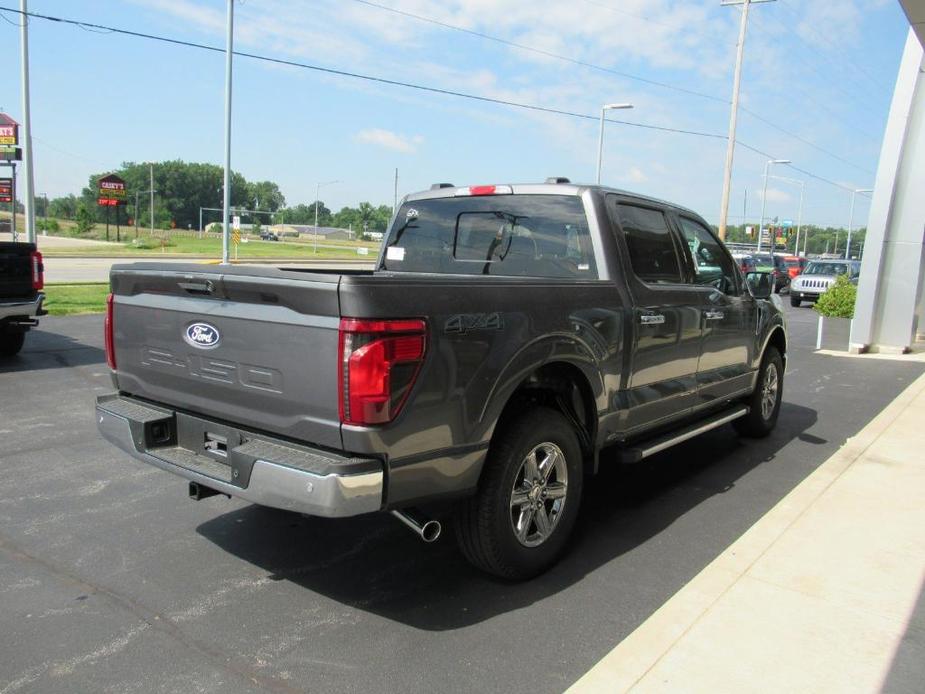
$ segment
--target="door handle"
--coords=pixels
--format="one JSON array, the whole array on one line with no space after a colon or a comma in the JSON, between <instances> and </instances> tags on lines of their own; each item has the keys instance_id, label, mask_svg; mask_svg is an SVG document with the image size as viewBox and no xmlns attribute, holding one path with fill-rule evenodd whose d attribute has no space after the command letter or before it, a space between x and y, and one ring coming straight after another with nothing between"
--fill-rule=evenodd
<instances>
[{"instance_id":1,"label":"door handle","mask_svg":"<svg viewBox=\"0 0 925 694\"><path fill-rule=\"evenodd\" d=\"M644 325L648 325L665 324L665 316L661 314L644 314L640 316L640 323Z\"/></svg>"},{"instance_id":2,"label":"door handle","mask_svg":"<svg viewBox=\"0 0 925 694\"><path fill-rule=\"evenodd\" d=\"M720 320L724 318L724 312L715 310L708 310L704 312L704 316L706 320Z\"/></svg>"}]
</instances>

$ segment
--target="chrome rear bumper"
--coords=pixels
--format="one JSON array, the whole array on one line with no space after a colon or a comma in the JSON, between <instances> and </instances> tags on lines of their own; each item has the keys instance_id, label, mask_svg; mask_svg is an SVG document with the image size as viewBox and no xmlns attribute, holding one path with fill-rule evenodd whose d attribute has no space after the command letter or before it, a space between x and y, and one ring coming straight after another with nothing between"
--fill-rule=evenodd
<instances>
[{"instance_id":1,"label":"chrome rear bumper","mask_svg":"<svg viewBox=\"0 0 925 694\"><path fill-rule=\"evenodd\" d=\"M258 504L317 516L334 517L353 516L381 510L383 503L384 477L381 460L342 457L325 451L300 446L218 423L213 424L194 416L184 414L119 395L108 395L97 398L96 412L98 428L103 437L133 457L208 488ZM191 431L204 431L204 424L211 430L222 431L229 448L223 451L193 450L183 438Z\"/></svg>"}]
</instances>

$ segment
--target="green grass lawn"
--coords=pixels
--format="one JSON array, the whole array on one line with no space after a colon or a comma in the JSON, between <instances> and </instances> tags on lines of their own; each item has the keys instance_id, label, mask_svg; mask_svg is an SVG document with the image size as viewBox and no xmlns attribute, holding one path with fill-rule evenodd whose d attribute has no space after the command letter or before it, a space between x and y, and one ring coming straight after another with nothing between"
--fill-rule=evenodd
<instances>
[{"instance_id":1,"label":"green grass lawn","mask_svg":"<svg viewBox=\"0 0 925 694\"><path fill-rule=\"evenodd\" d=\"M221 238L175 237L169 240L170 245L149 247L157 243L157 239L145 237L145 247L135 247L131 242L125 243L118 247L89 247L70 249L50 249L42 252L49 256L100 256L105 257L119 255L134 257L156 256L168 254L186 254L220 258L222 250ZM333 259L374 260L378 251L378 244L372 243L364 246L369 249L369 255L359 255L356 250L357 244L340 245L336 248L319 247L316 254L311 244L300 243L256 241L238 244L238 260L253 259L282 258L291 259ZM233 244L229 252L231 258L235 257Z\"/></svg>"},{"instance_id":2,"label":"green grass lawn","mask_svg":"<svg viewBox=\"0 0 925 694\"><path fill-rule=\"evenodd\" d=\"M44 290L46 297L44 308L52 315L68 315L104 312L106 307L106 298L109 292L109 285L107 281L103 283L66 284L46 284Z\"/></svg>"}]
</instances>

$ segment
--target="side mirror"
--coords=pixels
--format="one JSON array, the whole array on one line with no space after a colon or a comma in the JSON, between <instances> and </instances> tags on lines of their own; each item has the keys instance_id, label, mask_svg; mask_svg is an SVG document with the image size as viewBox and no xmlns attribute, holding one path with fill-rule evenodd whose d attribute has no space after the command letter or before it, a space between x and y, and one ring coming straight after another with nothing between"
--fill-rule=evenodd
<instances>
[{"instance_id":1,"label":"side mirror","mask_svg":"<svg viewBox=\"0 0 925 694\"><path fill-rule=\"evenodd\" d=\"M770 273L764 272L750 272L746 274L746 281L752 296L758 299L767 299L771 297L773 285Z\"/></svg>"}]
</instances>

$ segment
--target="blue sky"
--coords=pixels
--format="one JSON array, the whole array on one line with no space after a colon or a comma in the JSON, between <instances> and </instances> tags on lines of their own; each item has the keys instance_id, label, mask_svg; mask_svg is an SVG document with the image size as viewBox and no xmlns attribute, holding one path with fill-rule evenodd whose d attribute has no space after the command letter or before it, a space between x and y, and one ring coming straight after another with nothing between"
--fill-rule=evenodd
<instances>
[{"instance_id":1,"label":"blue sky","mask_svg":"<svg viewBox=\"0 0 925 694\"><path fill-rule=\"evenodd\" d=\"M636 108L612 116L637 123L726 135L740 9L712 1L674 0L374 0L377 4L531 47L529 51L398 14L355 0L245 0L236 4L236 48L246 52L595 116L603 103L631 102ZM595 178L597 122L411 90L236 57L234 84L233 167L252 180L275 179L290 204L313 201L316 181L341 181L323 189L321 198L334 209L363 200L391 205L394 168L400 168L400 195L443 181L464 184L536 181L557 174L585 183ZM80 190L89 174L117 167L121 161L176 159L222 163L224 55L37 20L30 27L36 191L54 196ZM751 6L743 80L738 140L847 187L871 187L908 23L894 0L779 0ZM604 183L668 199L692 207L714 222L718 219L725 140L609 124L605 135ZM223 47L225 3L221 0L31 0L29 10ZM846 226L850 193L785 166L774 173L806 180L805 222ZM729 222L741 220L746 189L750 222L760 214L763 156L739 147L736 152ZM18 28L0 21L0 44L6 68L0 75L0 109L19 119ZM796 218L798 187L773 179L769 185L768 214ZM632 79L614 71L706 94L710 99ZM597 66L587 67L553 57L550 53ZM866 202L859 202L859 217L866 216ZM14 0L0 0L0 6L19 6Z\"/></svg>"}]
</instances>

